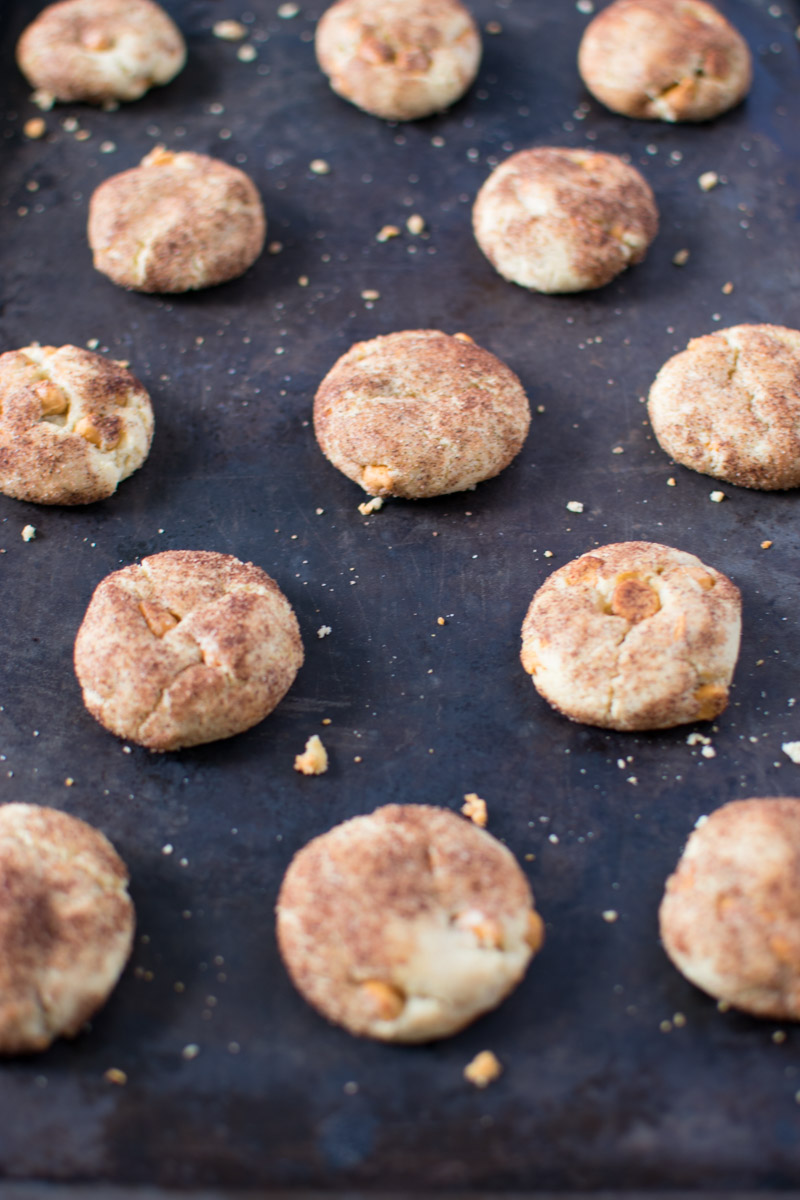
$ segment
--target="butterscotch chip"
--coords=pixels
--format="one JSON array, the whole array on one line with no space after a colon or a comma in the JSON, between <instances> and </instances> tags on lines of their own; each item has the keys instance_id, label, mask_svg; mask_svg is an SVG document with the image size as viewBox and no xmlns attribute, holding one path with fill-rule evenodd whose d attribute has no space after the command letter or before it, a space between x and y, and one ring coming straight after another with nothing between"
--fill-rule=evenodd
<instances>
[{"instance_id":1,"label":"butterscotch chip","mask_svg":"<svg viewBox=\"0 0 800 1200\"><path fill-rule=\"evenodd\" d=\"M740 486L768 490L792 488L800 485L800 331L772 325L739 325L695 339L661 368L649 393L648 411L658 443L672 458L691 469Z\"/></svg>"},{"instance_id":2,"label":"butterscotch chip","mask_svg":"<svg viewBox=\"0 0 800 1200\"><path fill-rule=\"evenodd\" d=\"M46 504L73 505L97 501L113 494L119 482L133 473L146 459L153 435L153 414L149 396L140 382L126 369L110 359L75 346L52 347L35 345L0 355L0 491L17 499Z\"/></svg>"},{"instance_id":3,"label":"butterscotch chip","mask_svg":"<svg viewBox=\"0 0 800 1200\"><path fill-rule=\"evenodd\" d=\"M413 120L445 109L462 96L476 76L481 58L481 37L472 16L458 0L339 0L323 14L316 32L316 57L334 92L366 111L388 120Z\"/></svg>"},{"instance_id":4,"label":"butterscotch chip","mask_svg":"<svg viewBox=\"0 0 800 1200\"><path fill-rule=\"evenodd\" d=\"M535 594L522 626L522 663L540 694L555 708L574 721L620 730L661 729L688 722L714 719L724 710L739 648L741 603L737 587L723 574L688 553L654 543L630 542L603 546L555 571Z\"/></svg>"},{"instance_id":5,"label":"butterscotch chip","mask_svg":"<svg viewBox=\"0 0 800 1200\"><path fill-rule=\"evenodd\" d=\"M745 40L713 6L700 0L616 0L593 19L584 33L578 56L579 71L589 91L611 110L634 118L659 119L670 122L710 120L739 103L749 91L752 75L751 56Z\"/></svg>"},{"instance_id":6,"label":"butterscotch chip","mask_svg":"<svg viewBox=\"0 0 800 1200\"><path fill-rule=\"evenodd\" d=\"M23 33L17 45L17 63L33 87L65 102L84 101L97 104L112 100L136 101L152 86L166 84L182 70L186 57L186 47L180 31L164 10L151 0L62 0L45 8Z\"/></svg>"},{"instance_id":7,"label":"butterscotch chip","mask_svg":"<svg viewBox=\"0 0 800 1200\"><path fill-rule=\"evenodd\" d=\"M0 806L0 886L4 900L0 908L0 1053L13 1054L44 1050L58 1035L75 1036L113 990L130 953L134 928L134 910L127 891L128 872L106 837L80 820L49 808L16 803Z\"/></svg>"},{"instance_id":8,"label":"butterscotch chip","mask_svg":"<svg viewBox=\"0 0 800 1200\"><path fill-rule=\"evenodd\" d=\"M265 718L286 694L304 658L296 616L275 582L258 567L221 553L168 550L108 575L97 587L75 640L75 667L87 708L100 723L118 736L157 751L174 750L228 737L247 729Z\"/></svg>"},{"instance_id":9,"label":"butterscotch chip","mask_svg":"<svg viewBox=\"0 0 800 1200\"><path fill-rule=\"evenodd\" d=\"M260 255L265 240L266 220L259 193L247 174L221 160L190 152L172 153L159 145L138 166L107 179L93 193L89 208L88 237L96 269L124 288L145 292L174 293L217 285L242 275Z\"/></svg>"},{"instance_id":10,"label":"butterscotch chip","mask_svg":"<svg viewBox=\"0 0 800 1200\"><path fill-rule=\"evenodd\" d=\"M391 805L339 825L306 845L294 858L285 875L277 904L277 933L281 955L298 990L324 1016L354 1033L395 1042L421 1042L450 1035L499 1003L520 981L539 942L531 938L533 902L528 882L510 851L484 831L447 810L419 805Z\"/></svg>"},{"instance_id":11,"label":"butterscotch chip","mask_svg":"<svg viewBox=\"0 0 800 1200\"><path fill-rule=\"evenodd\" d=\"M464 490L499 473L521 449L531 420L527 397L516 375L496 357L467 339L433 330L399 332L354 345L333 367L318 388L313 409L316 438L325 456L340 470L372 495L422 498Z\"/></svg>"},{"instance_id":12,"label":"butterscotch chip","mask_svg":"<svg viewBox=\"0 0 800 1200\"><path fill-rule=\"evenodd\" d=\"M569 293L602 287L630 265L641 262L658 229L658 212L652 190L639 172L616 155L579 149L541 147L517 152L495 169L478 192L473 211L473 229L480 248L501 276L531 290L547 293Z\"/></svg>"},{"instance_id":13,"label":"butterscotch chip","mask_svg":"<svg viewBox=\"0 0 800 1200\"><path fill-rule=\"evenodd\" d=\"M692 833L674 874L668 880L659 915L663 946L675 965L690 981L724 1003L760 1016L800 1020L800 798L780 798L736 800L715 811Z\"/></svg>"}]
</instances>

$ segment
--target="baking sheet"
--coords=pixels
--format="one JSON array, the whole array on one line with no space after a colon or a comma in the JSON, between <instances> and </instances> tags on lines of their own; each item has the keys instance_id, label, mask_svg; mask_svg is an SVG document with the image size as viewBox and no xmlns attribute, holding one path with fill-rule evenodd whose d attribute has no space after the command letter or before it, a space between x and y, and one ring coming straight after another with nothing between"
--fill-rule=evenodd
<instances>
[{"instance_id":1,"label":"baking sheet","mask_svg":"<svg viewBox=\"0 0 800 1200\"><path fill-rule=\"evenodd\" d=\"M641 400L660 364L692 336L746 320L800 325L797 5L732 0L721 5L754 49L755 83L748 103L709 126L671 127L616 118L588 99L573 66L586 16L568 2L474 0L481 26L494 21L477 86L447 114L409 126L384 125L333 97L313 61L312 35L321 2L281 20L276 0L249 0L249 13L221 0L167 3L189 39L189 66L173 84L113 113L63 105L48 114L45 140L24 139L30 91L10 64L13 44L39 3L15 0L0 13L4 68L0 197L0 346L90 341L127 360L152 393L158 429L148 463L107 502L78 510L41 508L0 497L1 798L55 805L101 826L130 865L140 931L131 965L90 1034L0 1070L0 1175L7 1180L236 1188L563 1190L614 1188L786 1189L800 1184L797 1032L776 1044L774 1024L719 1011L672 969L657 943L656 912L663 885L697 816L734 797L798 793L800 780L780 743L798 738L797 493L759 494L724 485L725 502L709 502L716 482L673 466L652 441ZM548 925L548 945L504 1006L455 1038L429 1047L395 1048L353 1039L316 1016L293 991L278 960L271 924L276 888L294 850L339 820L394 800L458 806L470 790L487 798L491 829L521 857ZM255 561L278 580L298 612L308 657L295 685L273 717L234 740L162 757L124 746L85 714L71 667L72 640L95 584L135 557L171 548L209 548ZM732 705L713 729L713 759L686 744L691 727L641 737L571 725L540 701L518 663L518 629L532 593L552 569L593 546L630 537L659 540L702 555L743 589L745 628ZM317 381L354 339L418 326L466 331L519 373L537 410L526 447L507 472L470 493L358 514L362 493L321 458L308 421ZM472 242L469 204L494 163L528 144L588 145L630 155L657 191L663 228L646 261L600 292L557 298L530 295L498 278ZM249 170L263 194L277 253L264 255L243 279L195 296L162 298L124 293L92 270L84 235L88 197L102 178L135 164L155 143L216 154ZM259 56L250 64L209 32L217 18L245 17ZM291 765L310 733L321 732L332 758L325 778L300 778ZM483 1093L463 1082L462 1066L487 1046L504 1062L503 1078ZM377 243L377 230L420 212L429 232ZM710 169L726 182L705 194L695 180ZM103 1079L109 1066L127 1072L125 1088ZM308 170L315 157L331 164L325 177ZM684 246L692 255L683 269L670 260Z\"/></svg>"}]
</instances>

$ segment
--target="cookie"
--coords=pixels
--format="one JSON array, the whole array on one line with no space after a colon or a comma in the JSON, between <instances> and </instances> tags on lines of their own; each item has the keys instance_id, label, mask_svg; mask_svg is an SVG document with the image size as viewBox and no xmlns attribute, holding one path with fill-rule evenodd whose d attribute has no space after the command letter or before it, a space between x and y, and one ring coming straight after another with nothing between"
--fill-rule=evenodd
<instances>
[{"instance_id":1,"label":"cookie","mask_svg":"<svg viewBox=\"0 0 800 1200\"><path fill-rule=\"evenodd\" d=\"M110 358L70 345L58 348L36 344L0 355L0 491L17 499L44 504L74 505L98 501L113 494L119 482L133 473L146 459L153 435L153 414L148 392L128 370Z\"/></svg>"},{"instance_id":2,"label":"cookie","mask_svg":"<svg viewBox=\"0 0 800 1200\"><path fill-rule=\"evenodd\" d=\"M434 330L396 332L354 345L333 367L318 388L314 404L314 427L319 446L332 464L372 495L423 498L464 490L499 473L519 452L527 434L530 418L528 399L516 375L495 356L476 345L467 334L448 335Z\"/></svg>"},{"instance_id":3,"label":"cookie","mask_svg":"<svg viewBox=\"0 0 800 1200\"><path fill-rule=\"evenodd\" d=\"M390 805L342 823L306 845L296 854L283 879L277 906L277 934L281 954L296 988L321 1014L353 1033L392 1042L421 1042L451 1035L497 1004L517 985L543 940L543 926L524 875L511 852L489 834L445 809L418 805Z\"/></svg>"},{"instance_id":4,"label":"cookie","mask_svg":"<svg viewBox=\"0 0 800 1200\"><path fill-rule=\"evenodd\" d=\"M712 119L739 103L750 89L752 74L751 56L745 40L713 6L700 0L617 0L597 15L587 27L579 48L578 63L580 74L588 90L609 109L633 118L659 119L669 122L694 122Z\"/></svg>"},{"instance_id":5,"label":"cookie","mask_svg":"<svg viewBox=\"0 0 800 1200\"><path fill-rule=\"evenodd\" d=\"M139 166L109 178L94 191L89 208L88 237L96 268L121 287L144 292L177 293L217 285L242 275L261 254L266 232L266 220L260 196L253 182L244 172L216 158L190 152L174 153L158 146L142 160Z\"/></svg>"},{"instance_id":6,"label":"cookie","mask_svg":"<svg viewBox=\"0 0 800 1200\"><path fill-rule=\"evenodd\" d=\"M365 111L388 120L409 120L424 117L447 108L463 95L476 76L481 58L481 38L472 16L458 0L340 0L323 14L316 32L316 57L334 92Z\"/></svg>"},{"instance_id":7,"label":"cookie","mask_svg":"<svg viewBox=\"0 0 800 1200\"><path fill-rule=\"evenodd\" d=\"M0 887L3 899L0 909L0 1054L15 1054L45 1050L58 1035L73 1036L106 1000L116 983L130 954L134 929L134 910L127 891L128 871L108 840L97 830L75 818L47 807L16 803L0 806Z\"/></svg>"},{"instance_id":8,"label":"cookie","mask_svg":"<svg viewBox=\"0 0 800 1200\"><path fill-rule=\"evenodd\" d=\"M131 101L140 98L151 86L166 84L182 70L186 57L186 47L180 31L164 10L151 0L62 0L45 8L23 33L17 45L17 61L20 69L34 88L44 91L64 102L82 101L100 103L116 100Z\"/></svg>"},{"instance_id":9,"label":"cookie","mask_svg":"<svg viewBox=\"0 0 800 1200\"><path fill-rule=\"evenodd\" d=\"M76 639L74 660L86 707L101 724L120 737L157 751L174 750L232 736L255 725L273 710L289 688L304 659L296 615L275 582L260 568L225 554L195 551L166 551L110 574L95 590Z\"/></svg>"},{"instance_id":10,"label":"cookie","mask_svg":"<svg viewBox=\"0 0 800 1200\"><path fill-rule=\"evenodd\" d=\"M522 626L522 663L540 694L556 709L574 721L624 731L661 729L688 722L714 719L724 710L739 648L741 617L740 592L727 577L690 554L651 542L625 542L598 547L554 572L535 594Z\"/></svg>"},{"instance_id":11,"label":"cookie","mask_svg":"<svg viewBox=\"0 0 800 1200\"><path fill-rule=\"evenodd\" d=\"M702 990L734 1007L767 1018L800 1020L800 798L734 800L714 812L693 831L674 874L668 880L659 915L664 950L682 974Z\"/></svg>"},{"instance_id":12,"label":"cookie","mask_svg":"<svg viewBox=\"0 0 800 1200\"><path fill-rule=\"evenodd\" d=\"M740 486L768 490L800 487L800 331L771 325L739 325L691 340L687 349L671 358L661 369L649 393L648 411L658 443L676 461L694 470Z\"/></svg>"},{"instance_id":13,"label":"cookie","mask_svg":"<svg viewBox=\"0 0 800 1200\"><path fill-rule=\"evenodd\" d=\"M501 276L524 287L543 293L571 293L602 287L630 265L641 262L658 230L658 212L652 190L639 172L616 155L579 149L540 147L517 152L495 169L478 192L473 211L473 228L478 245Z\"/></svg>"}]
</instances>

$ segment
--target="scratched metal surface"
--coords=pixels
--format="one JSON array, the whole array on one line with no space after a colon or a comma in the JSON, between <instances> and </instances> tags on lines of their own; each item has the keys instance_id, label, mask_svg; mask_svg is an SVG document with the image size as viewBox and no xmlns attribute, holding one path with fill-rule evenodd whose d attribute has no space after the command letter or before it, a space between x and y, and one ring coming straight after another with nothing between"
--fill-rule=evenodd
<instances>
[{"instance_id":1,"label":"scratched metal surface","mask_svg":"<svg viewBox=\"0 0 800 1200\"><path fill-rule=\"evenodd\" d=\"M333 97L315 68L310 37L321 0L281 21L275 0L249 0L257 59L248 65L208 32L214 19L243 13L216 0L176 0L169 6L189 37L190 65L174 84L112 114L70 105L48 114L45 140L23 139L22 122L36 113L10 60L14 41L39 4L18 0L3 5L0 345L98 341L129 362L153 393L158 429L149 462L107 502L84 509L44 509L0 497L1 799L50 803L98 824L130 863L141 936L130 967L90 1034L0 1070L0 1175L7 1181L147 1184L155 1187L405 1189L787 1188L800 1185L798 1034L774 1044L774 1025L719 1011L670 967L656 940L656 910L664 880L697 816L732 797L800 792L780 742L798 738L797 496L726 489L725 503L709 503L712 480L673 467L651 441L640 401L660 363L693 335L745 320L800 325L797 10L759 0L727 0L723 7L751 42L757 68L751 100L711 126L677 128L624 121L588 103L572 64L585 17L569 2L475 0L480 22L497 21L476 88L448 114L409 127L387 127ZM488 799L491 830L523 858L548 926L548 944L514 997L465 1033L431 1047L398 1049L356 1040L324 1023L294 993L279 963L271 925L276 889L293 850L337 821L391 800L458 805L469 790ZM85 714L71 667L71 643L94 585L108 572L144 554L184 546L225 551L259 563L279 581L298 611L308 658L293 690L272 718L238 739L171 756L129 753ZM570 725L538 699L517 661L519 625L532 593L552 568L594 545L626 538L658 539L700 554L732 576L744 592L745 632L733 703L713 734L714 759L686 746L687 729L636 738ZM400 328L465 329L519 372L538 412L526 447L510 470L472 493L358 515L359 492L318 454L308 420L317 381L352 340ZM468 204L495 160L528 144L591 145L630 154L657 190L663 229L646 262L604 290L572 298L533 297L497 278L471 241ZM103 178L134 163L159 140L242 163L262 190L279 254L266 254L242 280L199 295L164 299L123 293L92 270L84 236L88 195ZM292 771L292 759L312 732L322 731L333 761L327 777L305 780ZM478 1093L461 1080L464 1063L490 1046L507 1068L499 1083ZM423 214L429 234L376 243L378 228ZM709 168L727 181L706 195L695 182ZM91 136L81 142L61 122L75 116ZM109 1066L128 1073L125 1088L104 1081ZM327 177L308 171L317 156L331 163ZM686 268L670 264L680 247L692 251ZM370 287L382 294L371 309L359 297ZM19 533L29 521L40 531L27 545ZM659 1031L679 1011L686 1026Z\"/></svg>"}]
</instances>

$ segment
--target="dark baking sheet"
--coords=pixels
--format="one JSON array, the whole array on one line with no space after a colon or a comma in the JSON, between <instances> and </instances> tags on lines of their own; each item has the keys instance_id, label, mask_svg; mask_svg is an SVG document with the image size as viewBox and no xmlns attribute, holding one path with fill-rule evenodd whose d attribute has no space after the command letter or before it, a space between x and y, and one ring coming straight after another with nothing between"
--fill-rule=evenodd
<instances>
[{"instance_id":1,"label":"dark baking sheet","mask_svg":"<svg viewBox=\"0 0 800 1200\"><path fill-rule=\"evenodd\" d=\"M334 98L314 65L311 37L320 1L281 21L275 0L250 0L256 62L209 35L212 21L245 12L220 0L168 4L189 38L190 64L176 83L112 114L69 105L48 113L45 141L24 140L21 124L37 112L11 62L13 43L39 2L19 0L3 7L0 347L97 339L146 381L157 409L157 434L149 461L110 501L84 509L42 509L0 497L1 798L52 804L100 825L130 864L141 934L128 972L89 1035L0 1069L0 1175L7 1180L146 1183L163 1187L544 1190L619 1188L783 1189L800 1185L798 1035L774 1043L775 1024L720 1012L671 968L657 942L656 911L663 884L696 817L733 797L800 792L800 778L780 742L800 738L796 494L758 494L725 486L725 503L708 501L716 482L673 467L651 440L640 400L661 363L693 335L745 320L800 325L797 5L731 0L722 6L751 42L756 72L752 98L724 119L699 128L628 122L589 104L573 65L585 17L569 2L474 0L480 22L495 21L478 84L449 114L410 126L388 127ZM322 1022L292 991L278 959L271 921L277 886L293 851L339 820L392 800L458 805L469 790L488 799L491 830L523 858L548 927L548 944L511 1000L458 1037L426 1048L393 1048L354 1039ZM290 695L270 719L242 737L177 755L129 752L85 714L70 664L73 638L94 585L108 572L148 552L187 547L233 552L274 574L298 611L308 659ZM690 728L638 738L570 725L539 700L518 663L518 628L531 595L550 570L598 543L631 538L657 539L703 555L742 587L746 623L733 703L713 731L714 759L687 745ZM521 456L501 477L469 493L421 503L392 503L368 520L355 510L363 496L317 452L308 418L315 384L353 339L415 326L467 331L518 371L538 412ZM631 155L657 190L663 229L646 262L600 292L559 299L530 295L496 277L471 240L469 203L494 162L529 144L587 144ZM84 233L88 195L103 178L134 163L159 140L242 163L262 189L278 254L265 254L244 279L199 295L160 299L121 292L92 270ZM322 732L333 762L324 779L301 779L291 765L310 733ZM487 1046L506 1064L503 1079L482 1093L462 1081L463 1064ZM429 235L376 243L375 232L417 211L427 219ZM709 168L727 181L706 195L695 182ZM62 127L71 116L92 135L83 142ZM122 1089L102 1077L109 1066L128 1073ZM332 166L323 178L307 169L320 156ZM683 270L670 263L680 247L692 252ZM371 309L359 297L369 287L382 294ZM27 545L19 533L29 521L40 531ZM680 1011L686 1026L660 1031Z\"/></svg>"}]
</instances>

